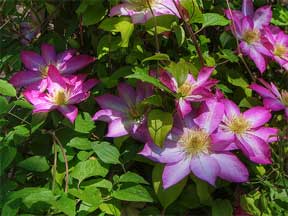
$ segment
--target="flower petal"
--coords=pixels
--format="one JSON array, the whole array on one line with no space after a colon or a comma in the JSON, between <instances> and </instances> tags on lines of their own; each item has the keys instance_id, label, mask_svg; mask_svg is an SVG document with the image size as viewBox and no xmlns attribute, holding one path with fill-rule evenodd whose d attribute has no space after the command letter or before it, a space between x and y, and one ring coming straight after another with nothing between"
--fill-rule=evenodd
<instances>
[{"instance_id":1,"label":"flower petal","mask_svg":"<svg viewBox=\"0 0 288 216\"><path fill-rule=\"evenodd\" d=\"M256 128L263 125L268 122L271 118L272 116L269 110L263 107L253 107L243 113L243 117L247 120L248 120L252 128Z\"/></svg>"},{"instance_id":2,"label":"flower petal","mask_svg":"<svg viewBox=\"0 0 288 216\"><path fill-rule=\"evenodd\" d=\"M206 82L208 80L215 68L213 67L203 67L199 72L197 80L197 85L200 86Z\"/></svg>"},{"instance_id":3,"label":"flower petal","mask_svg":"<svg viewBox=\"0 0 288 216\"><path fill-rule=\"evenodd\" d=\"M121 113L117 113L116 111L108 109L103 109L98 111L97 111L93 117L94 122L95 121L99 121L110 122L120 117L121 119Z\"/></svg>"},{"instance_id":4,"label":"flower petal","mask_svg":"<svg viewBox=\"0 0 288 216\"><path fill-rule=\"evenodd\" d=\"M53 46L49 44L42 44L41 48L41 52L42 56L44 59L47 65L56 63L56 52L54 46Z\"/></svg>"},{"instance_id":5,"label":"flower petal","mask_svg":"<svg viewBox=\"0 0 288 216\"><path fill-rule=\"evenodd\" d=\"M254 21L254 27L258 29L260 29L264 26L269 25L272 18L272 13L271 6L264 6L259 8L255 11L253 19Z\"/></svg>"},{"instance_id":6,"label":"flower petal","mask_svg":"<svg viewBox=\"0 0 288 216\"><path fill-rule=\"evenodd\" d=\"M276 99L275 95L271 93L272 92L262 86L259 85L255 83L254 83L250 85L250 88L255 91L261 96L264 97L268 97Z\"/></svg>"},{"instance_id":7,"label":"flower petal","mask_svg":"<svg viewBox=\"0 0 288 216\"><path fill-rule=\"evenodd\" d=\"M266 127L262 127L250 133L252 134L264 140L264 141L269 143L270 142L276 142L278 139L278 129L276 128Z\"/></svg>"},{"instance_id":8,"label":"flower petal","mask_svg":"<svg viewBox=\"0 0 288 216\"><path fill-rule=\"evenodd\" d=\"M21 57L21 59L26 68L33 71L39 71L41 67L45 67L46 66L43 58L38 54L34 52L30 51L22 51L20 55Z\"/></svg>"},{"instance_id":9,"label":"flower petal","mask_svg":"<svg viewBox=\"0 0 288 216\"><path fill-rule=\"evenodd\" d=\"M125 102L129 107L134 107L136 103L136 93L134 89L134 88L129 85L125 83L119 83L118 86L118 91L119 95Z\"/></svg>"},{"instance_id":10,"label":"flower petal","mask_svg":"<svg viewBox=\"0 0 288 216\"><path fill-rule=\"evenodd\" d=\"M53 94L55 89L65 89L67 86L65 80L60 74L58 70L54 65L50 65L48 70L47 83L48 87L47 85L48 92Z\"/></svg>"},{"instance_id":11,"label":"flower petal","mask_svg":"<svg viewBox=\"0 0 288 216\"><path fill-rule=\"evenodd\" d=\"M264 106L267 108L271 109L273 111L279 111L285 109L285 105L278 99L268 98L264 98L263 101Z\"/></svg>"},{"instance_id":12,"label":"flower petal","mask_svg":"<svg viewBox=\"0 0 288 216\"><path fill-rule=\"evenodd\" d=\"M90 93L88 92L84 92L82 93L81 93L74 95L73 96L69 98L68 103L69 104L76 104L80 103L85 100L90 96Z\"/></svg>"},{"instance_id":13,"label":"flower petal","mask_svg":"<svg viewBox=\"0 0 288 216\"><path fill-rule=\"evenodd\" d=\"M195 175L199 178L207 182L212 185L215 185L215 183L218 173L219 175L220 170L219 166L216 160L212 157L208 155L202 155L200 156L194 157L191 159L190 168Z\"/></svg>"},{"instance_id":14,"label":"flower petal","mask_svg":"<svg viewBox=\"0 0 288 216\"><path fill-rule=\"evenodd\" d=\"M42 79L39 72L31 71L21 71L19 72L18 72L12 76L9 82L16 87L23 87L29 85L38 81Z\"/></svg>"},{"instance_id":15,"label":"flower petal","mask_svg":"<svg viewBox=\"0 0 288 216\"><path fill-rule=\"evenodd\" d=\"M176 105L177 109L177 110L182 117L184 117L192 111L192 108L190 102L189 102L182 98L180 98L177 103Z\"/></svg>"},{"instance_id":16,"label":"flower petal","mask_svg":"<svg viewBox=\"0 0 288 216\"><path fill-rule=\"evenodd\" d=\"M66 62L62 65L61 66L59 69L63 74L70 74L75 72L85 67L96 60L95 58L87 55L77 55L79 56L74 56L71 58Z\"/></svg>"},{"instance_id":17,"label":"flower petal","mask_svg":"<svg viewBox=\"0 0 288 216\"><path fill-rule=\"evenodd\" d=\"M251 134L245 134L241 136L237 136L237 138L236 143L245 155L252 161L256 163L265 164L270 164L271 162L271 155L269 147L267 143L262 139L258 137Z\"/></svg>"},{"instance_id":18,"label":"flower petal","mask_svg":"<svg viewBox=\"0 0 288 216\"><path fill-rule=\"evenodd\" d=\"M254 9L252 0L243 0L242 5L242 12L244 16L250 16L252 17L254 13Z\"/></svg>"},{"instance_id":19,"label":"flower petal","mask_svg":"<svg viewBox=\"0 0 288 216\"><path fill-rule=\"evenodd\" d=\"M218 165L220 169L218 173L218 176L228 181L233 182L244 182L248 181L249 174L247 169L243 163L234 155L230 153L224 153L220 154L212 154L211 157L212 157L216 160Z\"/></svg>"},{"instance_id":20,"label":"flower petal","mask_svg":"<svg viewBox=\"0 0 288 216\"><path fill-rule=\"evenodd\" d=\"M185 159L176 163L168 164L164 167L163 174L162 173L163 188L166 189L176 184L189 175L190 171L190 161L189 159Z\"/></svg>"},{"instance_id":21,"label":"flower petal","mask_svg":"<svg viewBox=\"0 0 288 216\"><path fill-rule=\"evenodd\" d=\"M118 112L126 113L128 112L128 108L126 104L120 99L122 98L109 94L106 94L96 97L96 100L98 104L99 104L102 109L109 109L114 110Z\"/></svg>"},{"instance_id":22,"label":"flower petal","mask_svg":"<svg viewBox=\"0 0 288 216\"><path fill-rule=\"evenodd\" d=\"M225 115L230 119L236 116L240 115L240 110L238 106L232 101L227 99L223 99L222 101L223 101L225 111Z\"/></svg>"},{"instance_id":23,"label":"flower petal","mask_svg":"<svg viewBox=\"0 0 288 216\"><path fill-rule=\"evenodd\" d=\"M58 106L57 108L65 117L69 119L69 121L73 124L78 114L78 108L76 106L72 105L67 105L65 106Z\"/></svg>"},{"instance_id":24,"label":"flower petal","mask_svg":"<svg viewBox=\"0 0 288 216\"><path fill-rule=\"evenodd\" d=\"M121 118L116 118L118 119L113 120L109 123L108 130L108 134L107 132L106 137L118 137L123 136L128 134L128 130L125 128L127 127L124 122L123 122Z\"/></svg>"}]
</instances>

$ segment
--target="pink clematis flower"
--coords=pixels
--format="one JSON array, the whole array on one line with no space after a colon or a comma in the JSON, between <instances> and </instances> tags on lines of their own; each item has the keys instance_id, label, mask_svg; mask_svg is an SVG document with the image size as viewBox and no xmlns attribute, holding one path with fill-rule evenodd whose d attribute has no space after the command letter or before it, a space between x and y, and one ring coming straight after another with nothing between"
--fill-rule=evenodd
<instances>
[{"instance_id":1,"label":"pink clematis flower","mask_svg":"<svg viewBox=\"0 0 288 216\"><path fill-rule=\"evenodd\" d=\"M42 44L41 49L42 56L32 51L21 51L21 59L25 67L25 69L13 75L10 81L15 87L25 87L29 85L30 88L36 88L44 91L47 85L47 79L48 70L50 65L54 65L58 69L60 73L65 75L74 73L78 70L83 68L94 61L96 59L87 55L75 55L75 50L68 50L61 53L57 55L53 46L48 44Z\"/></svg>"},{"instance_id":2,"label":"pink clematis flower","mask_svg":"<svg viewBox=\"0 0 288 216\"><path fill-rule=\"evenodd\" d=\"M276 86L272 83L270 84L263 80L264 79L259 79L259 80L263 85L264 86L257 85L259 84L254 83L250 85L250 88L255 91L261 96L263 97L263 102L264 106L272 110L273 111L277 111L284 110L285 112L286 117L288 120L288 91L284 90L280 91L282 92L280 93Z\"/></svg>"},{"instance_id":3,"label":"pink clematis flower","mask_svg":"<svg viewBox=\"0 0 288 216\"><path fill-rule=\"evenodd\" d=\"M269 26L272 16L271 6L264 6L258 9L254 12L252 0L243 0L242 11L232 10L230 11L225 9L225 13L229 20L233 20L235 27L235 35L240 41L240 47L241 51L244 55L248 55L254 62L261 73L265 72L267 65L267 61L265 57L266 55L269 56L269 51L266 49L261 40L261 31L264 26Z\"/></svg>"},{"instance_id":4,"label":"pink clematis flower","mask_svg":"<svg viewBox=\"0 0 288 216\"><path fill-rule=\"evenodd\" d=\"M119 96L115 96L110 94L105 94L96 98L97 103L99 104L102 109L97 112L92 119L97 120L104 121L109 123L107 137L118 137L130 134L134 138L141 141L146 141L147 130L146 119L146 114L148 110L144 104L141 104L142 101L153 94L152 87L150 84L142 83L138 83L136 89L125 83L120 83L118 86L118 90Z\"/></svg>"},{"instance_id":5,"label":"pink clematis flower","mask_svg":"<svg viewBox=\"0 0 288 216\"><path fill-rule=\"evenodd\" d=\"M89 90L99 82L94 79L90 79L85 82L86 75L71 76L67 77L62 77L56 67L50 64L48 71L47 78L47 87L46 92L42 92L38 90L33 89L29 89L25 90L23 94L27 100L33 104L34 108L33 113L42 112L48 112L56 109L60 112L73 123L77 116L78 112L78 108L73 104L77 104L87 99L90 95Z\"/></svg>"},{"instance_id":6,"label":"pink clematis flower","mask_svg":"<svg viewBox=\"0 0 288 216\"><path fill-rule=\"evenodd\" d=\"M283 32L283 31L276 27L268 26L270 27L264 27L263 36L263 40L265 47L269 50L270 54L270 57L286 70L288 70L288 35Z\"/></svg>"},{"instance_id":7,"label":"pink clematis flower","mask_svg":"<svg viewBox=\"0 0 288 216\"><path fill-rule=\"evenodd\" d=\"M146 22L148 20L154 16L169 15L174 15L180 17L179 13L173 1L174 0L123 0L123 3L115 6L111 9L109 16L122 15L126 16L130 16L134 24L142 24ZM178 1L174 1L177 3L178 5ZM152 15L151 8L153 12L153 14Z\"/></svg>"},{"instance_id":8,"label":"pink clematis flower","mask_svg":"<svg viewBox=\"0 0 288 216\"><path fill-rule=\"evenodd\" d=\"M154 161L166 164L162 175L163 185L165 189L177 183L190 174L191 171L197 177L213 185L214 185L217 177L233 182L244 182L248 180L248 172L246 168L239 160L236 156L222 148L223 146L218 147L218 143L214 141L212 136L211 136L218 127L222 119L224 111L224 105L214 100L208 100L203 102L197 115L192 112L183 119L176 115L174 119L174 127L168 135L164 143L164 147L160 148L151 141L147 142L140 154Z\"/></svg>"},{"instance_id":9,"label":"pink clematis flower","mask_svg":"<svg viewBox=\"0 0 288 216\"><path fill-rule=\"evenodd\" d=\"M225 110L223 120L219 127L217 131L218 132L213 135L213 139L216 140L223 145L222 149L223 148L230 144L237 145L233 148L238 148L252 161L256 163L265 164L271 163L270 155L270 151L268 143L273 142L277 140L277 136L278 130L275 128L264 127L263 125L269 121L271 117L270 111L263 107L255 107L251 108L243 113L241 113L237 105L233 102L227 99L223 99L220 101L224 104Z\"/></svg>"},{"instance_id":10,"label":"pink clematis flower","mask_svg":"<svg viewBox=\"0 0 288 216\"><path fill-rule=\"evenodd\" d=\"M176 100L176 104L177 110L181 115L183 117L187 115L192 109L191 102L198 102L203 101L209 98L213 97L213 95L210 91L210 88L217 83L217 80L209 79L215 67L203 67L199 72L197 80L196 81L192 74L189 74L183 84L179 85L178 84L175 78L171 76L171 74L165 71L160 71L160 75L159 80L165 85L172 91L179 95L179 99Z\"/></svg>"}]
</instances>

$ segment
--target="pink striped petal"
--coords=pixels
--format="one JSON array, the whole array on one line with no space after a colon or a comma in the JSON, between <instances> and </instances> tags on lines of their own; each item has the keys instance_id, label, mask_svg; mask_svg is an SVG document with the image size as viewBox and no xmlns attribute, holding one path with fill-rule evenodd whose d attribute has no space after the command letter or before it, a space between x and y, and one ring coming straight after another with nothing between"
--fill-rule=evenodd
<instances>
[{"instance_id":1,"label":"pink striped petal","mask_svg":"<svg viewBox=\"0 0 288 216\"><path fill-rule=\"evenodd\" d=\"M72 105L67 105L65 106L58 106L57 108L65 117L69 119L69 121L73 124L78 114L78 108L76 106Z\"/></svg>"},{"instance_id":2,"label":"pink striped petal","mask_svg":"<svg viewBox=\"0 0 288 216\"><path fill-rule=\"evenodd\" d=\"M266 127L262 127L258 129L252 132L252 131L250 132L251 134L256 136L262 139L266 142L270 143L271 142L276 142L278 139L278 131L280 131L276 128Z\"/></svg>"},{"instance_id":3,"label":"pink striped petal","mask_svg":"<svg viewBox=\"0 0 288 216\"><path fill-rule=\"evenodd\" d=\"M67 86L65 80L60 74L58 70L54 65L50 65L48 70L47 83L48 87L47 85L48 92L53 94L56 89L65 89Z\"/></svg>"},{"instance_id":4,"label":"pink striped petal","mask_svg":"<svg viewBox=\"0 0 288 216\"><path fill-rule=\"evenodd\" d=\"M263 125L268 122L271 118L272 116L270 112L270 111L263 107L254 107L248 110L243 113L243 117L247 120L248 120L252 128L256 128Z\"/></svg>"},{"instance_id":5,"label":"pink striped petal","mask_svg":"<svg viewBox=\"0 0 288 216\"><path fill-rule=\"evenodd\" d=\"M272 13L271 6L264 6L262 7L257 9L254 14L253 21L254 19L254 24L255 28L259 29L263 28L263 26L269 25L272 18Z\"/></svg>"},{"instance_id":6,"label":"pink striped petal","mask_svg":"<svg viewBox=\"0 0 288 216\"><path fill-rule=\"evenodd\" d=\"M232 118L240 115L240 110L238 106L232 101L227 99L223 99L222 101L223 101L225 111L225 115L230 119Z\"/></svg>"},{"instance_id":7,"label":"pink striped petal","mask_svg":"<svg viewBox=\"0 0 288 216\"><path fill-rule=\"evenodd\" d=\"M211 157L212 157L216 160L218 165L220 169L218 173L218 176L228 181L233 182L244 182L248 181L249 174L247 169L243 163L234 155L230 153L224 153L220 154L212 154Z\"/></svg>"},{"instance_id":8,"label":"pink striped petal","mask_svg":"<svg viewBox=\"0 0 288 216\"><path fill-rule=\"evenodd\" d=\"M56 109L56 106L54 104L44 101L43 103L35 104L34 106L33 113L44 112L48 112L54 109Z\"/></svg>"},{"instance_id":9,"label":"pink striped petal","mask_svg":"<svg viewBox=\"0 0 288 216\"><path fill-rule=\"evenodd\" d=\"M216 178L220 171L220 168L216 160L212 157L208 155L200 155L202 156L198 156L191 159L190 168L194 174L195 175L199 178L207 182L212 185L215 185Z\"/></svg>"},{"instance_id":10,"label":"pink striped petal","mask_svg":"<svg viewBox=\"0 0 288 216\"><path fill-rule=\"evenodd\" d=\"M271 109L273 111L279 111L285 109L284 103L283 105L279 99L269 98L264 98L263 101L264 106L267 108Z\"/></svg>"},{"instance_id":11,"label":"pink striped petal","mask_svg":"<svg viewBox=\"0 0 288 216\"><path fill-rule=\"evenodd\" d=\"M258 93L260 96L265 97L276 98L274 94L270 93L272 92L262 86L259 85L255 83L254 83L250 85L250 88Z\"/></svg>"},{"instance_id":12,"label":"pink striped petal","mask_svg":"<svg viewBox=\"0 0 288 216\"><path fill-rule=\"evenodd\" d=\"M121 117L121 113L118 113L113 110L107 109L102 109L95 113L94 117L93 115L93 120L96 121L101 121L108 122L108 123L120 117Z\"/></svg>"},{"instance_id":13,"label":"pink striped petal","mask_svg":"<svg viewBox=\"0 0 288 216\"><path fill-rule=\"evenodd\" d=\"M168 164L164 167L163 174L162 173L163 188L166 189L176 184L189 175L190 171L190 161L189 159L185 159L176 163Z\"/></svg>"},{"instance_id":14,"label":"pink striped petal","mask_svg":"<svg viewBox=\"0 0 288 216\"><path fill-rule=\"evenodd\" d=\"M117 118L119 119L116 119L110 122L108 128L108 134L107 132L106 137L118 137L123 136L128 134L128 130L124 127L126 127L124 123L121 118Z\"/></svg>"},{"instance_id":15,"label":"pink striped petal","mask_svg":"<svg viewBox=\"0 0 288 216\"><path fill-rule=\"evenodd\" d=\"M242 12L244 16L248 16L252 17L254 13L254 9L252 0L243 0L242 5Z\"/></svg>"},{"instance_id":16,"label":"pink striped petal","mask_svg":"<svg viewBox=\"0 0 288 216\"><path fill-rule=\"evenodd\" d=\"M203 67L199 72L197 80L197 85L200 86L207 81L210 77L215 68L213 67Z\"/></svg>"},{"instance_id":17,"label":"pink striped petal","mask_svg":"<svg viewBox=\"0 0 288 216\"><path fill-rule=\"evenodd\" d=\"M46 66L43 58L38 54L34 52L30 51L22 51L20 55L21 57L21 59L26 68L33 71L39 71L40 69L40 67L44 67Z\"/></svg>"},{"instance_id":18,"label":"pink striped petal","mask_svg":"<svg viewBox=\"0 0 288 216\"><path fill-rule=\"evenodd\" d=\"M192 111L192 108L190 102L189 102L182 98L180 98L176 105L177 106L177 110L182 117L184 117Z\"/></svg>"}]
</instances>

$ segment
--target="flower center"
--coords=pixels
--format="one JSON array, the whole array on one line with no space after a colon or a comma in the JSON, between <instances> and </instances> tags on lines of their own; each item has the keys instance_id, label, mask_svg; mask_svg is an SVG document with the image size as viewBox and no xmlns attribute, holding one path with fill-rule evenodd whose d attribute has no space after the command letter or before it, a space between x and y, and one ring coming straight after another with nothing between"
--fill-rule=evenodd
<instances>
[{"instance_id":1,"label":"flower center","mask_svg":"<svg viewBox=\"0 0 288 216\"><path fill-rule=\"evenodd\" d=\"M67 97L65 92L62 90L58 90L60 91L57 91L54 97L54 103L57 105L61 105L59 106L64 105L65 105L67 101Z\"/></svg>"},{"instance_id":2,"label":"flower center","mask_svg":"<svg viewBox=\"0 0 288 216\"><path fill-rule=\"evenodd\" d=\"M241 115L233 118L232 119L228 125L228 126L232 132L234 132L236 134L241 134L245 132L250 129L250 123Z\"/></svg>"},{"instance_id":3,"label":"flower center","mask_svg":"<svg viewBox=\"0 0 288 216\"><path fill-rule=\"evenodd\" d=\"M46 67L41 67L40 70L41 75L42 79L45 79L46 78L48 74L49 66L44 66Z\"/></svg>"},{"instance_id":4,"label":"flower center","mask_svg":"<svg viewBox=\"0 0 288 216\"><path fill-rule=\"evenodd\" d=\"M284 105L288 107L288 91L284 90L282 90L281 95L282 95L281 100Z\"/></svg>"},{"instance_id":5,"label":"flower center","mask_svg":"<svg viewBox=\"0 0 288 216\"><path fill-rule=\"evenodd\" d=\"M244 32L243 36L243 40L247 42L249 44L251 44L259 40L260 37L259 32L260 31L254 30L255 31L251 30L246 30L248 31Z\"/></svg>"},{"instance_id":6,"label":"flower center","mask_svg":"<svg viewBox=\"0 0 288 216\"><path fill-rule=\"evenodd\" d=\"M285 46L278 44L277 44L274 49L274 54L279 57L281 57L287 53L287 48Z\"/></svg>"},{"instance_id":7,"label":"flower center","mask_svg":"<svg viewBox=\"0 0 288 216\"><path fill-rule=\"evenodd\" d=\"M194 90L194 86L186 82L185 83L181 85L178 89L178 93L182 94L180 95L183 96L189 96L192 92Z\"/></svg>"},{"instance_id":8,"label":"flower center","mask_svg":"<svg viewBox=\"0 0 288 216\"><path fill-rule=\"evenodd\" d=\"M184 149L188 156L194 156L204 153L208 154L209 152L210 145L211 141L208 134L204 131L203 130L191 129L186 130L179 141L180 144Z\"/></svg>"}]
</instances>

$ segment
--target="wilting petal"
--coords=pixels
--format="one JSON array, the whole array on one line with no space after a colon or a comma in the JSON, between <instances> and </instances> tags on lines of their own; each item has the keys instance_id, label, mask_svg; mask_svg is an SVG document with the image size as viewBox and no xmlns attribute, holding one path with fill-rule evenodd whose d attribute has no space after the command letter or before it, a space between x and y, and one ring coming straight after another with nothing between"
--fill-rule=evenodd
<instances>
[{"instance_id":1,"label":"wilting petal","mask_svg":"<svg viewBox=\"0 0 288 216\"><path fill-rule=\"evenodd\" d=\"M168 164L164 167L163 174L162 173L163 188L166 189L171 186L178 183L179 182L187 176L189 175L190 171L190 161L189 159L185 159L176 163Z\"/></svg>"},{"instance_id":2,"label":"wilting petal","mask_svg":"<svg viewBox=\"0 0 288 216\"><path fill-rule=\"evenodd\" d=\"M278 129L276 128L264 127L262 127L254 131L248 132L250 133L264 140L264 141L269 143L270 142L276 142L278 139Z\"/></svg>"},{"instance_id":3,"label":"wilting petal","mask_svg":"<svg viewBox=\"0 0 288 216\"><path fill-rule=\"evenodd\" d=\"M203 103L202 104L199 110L199 114L200 113L194 120L195 122L199 127L199 128L203 129L209 134L210 134L217 129L219 125L222 120L224 112L224 106L223 104L218 102L215 100L208 100Z\"/></svg>"},{"instance_id":4,"label":"wilting petal","mask_svg":"<svg viewBox=\"0 0 288 216\"><path fill-rule=\"evenodd\" d=\"M126 104L121 100L121 98L110 94L106 94L101 96L96 97L96 100L98 104L99 104L102 109L109 109L124 113L127 112L128 112L128 108Z\"/></svg>"},{"instance_id":5,"label":"wilting petal","mask_svg":"<svg viewBox=\"0 0 288 216\"><path fill-rule=\"evenodd\" d=\"M271 158L270 150L268 145L264 140L259 138L259 137L249 134L245 134L241 136L237 136L237 138L236 143L245 155L252 161L256 163L265 164L270 164L271 162L270 156Z\"/></svg>"},{"instance_id":6,"label":"wilting petal","mask_svg":"<svg viewBox=\"0 0 288 216\"><path fill-rule=\"evenodd\" d=\"M227 99L224 99L222 100L224 105L225 113L228 118L229 119L230 119L239 115L240 114L240 110L238 106L232 101Z\"/></svg>"},{"instance_id":7,"label":"wilting petal","mask_svg":"<svg viewBox=\"0 0 288 216\"><path fill-rule=\"evenodd\" d=\"M200 155L202 156L198 156L191 159L190 167L193 173L199 178L207 182L212 185L215 185L215 182L220 170L219 166L217 162L213 157L206 155Z\"/></svg>"},{"instance_id":8,"label":"wilting petal","mask_svg":"<svg viewBox=\"0 0 288 216\"><path fill-rule=\"evenodd\" d=\"M252 17L254 13L254 9L252 0L243 0L242 5L242 12L244 16L248 16Z\"/></svg>"},{"instance_id":9,"label":"wilting petal","mask_svg":"<svg viewBox=\"0 0 288 216\"><path fill-rule=\"evenodd\" d=\"M16 87L23 87L29 85L38 81L42 79L39 72L33 71L21 71L19 72L18 72L12 76L9 82Z\"/></svg>"},{"instance_id":10,"label":"wilting petal","mask_svg":"<svg viewBox=\"0 0 288 216\"><path fill-rule=\"evenodd\" d=\"M53 46L49 44L42 44L41 48L41 52L42 56L44 59L47 65L56 63L56 52L54 46Z\"/></svg>"},{"instance_id":11,"label":"wilting petal","mask_svg":"<svg viewBox=\"0 0 288 216\"><path fill-rule=\"evenodd\" d=\"M272 18L272 13L271 6L264 6L260 8L259 8L255 11L253 21L254 19L254 27L258 29L261 29L263 26L268 25L269 25Z\"/></svg>"},{"instance_id":12,"label":"wilting petal","mask_svg":"<svg viewBox=\"0 0 288 216\"><path fill-rule=\"evenodd\" d=\"M75 72L85 67L91 63L95 61L95 58L87 55L77 55L79 56L74 56L62 65L59 69L63 74L70 74Z\"/></svg>"},{"instance_id":13,"label":"wilting petal","mask_svg":"<svg viewBox=\"0 0 288 216\"><path fill-rule=\"evenodd\" d=\"M110 122L120 117L121 119L121 113L117 113L116 111L108 109L103 109L98 111L97 111L93 117L94 122L95 121L98 120L96 121L101 121Z\"/></svg>"},{"instance_id":14,"label":"wilting petal","mask_svg":"<svg viewBox=\"0 0 288 216\"><path fill-rule=\"evenodd\" d=\"M203 67L199 72L197 80L197 85L199 86L206 82L208 80L215 68L213 67Z\"/></svg>"},{"instance_id":15,"label":"wilting petal","mask_svg":"<svg viewBox=\"0 0 288 216\"><path fill-rule=\"evenodd\" d=\"M270 111L263 107L254 107L248 110L243 113L243 117L247 120L248 120L252 128L256 128L263 125L268 122L271 118L272 115L271 115Z\"/></svg>"},{"instance_id":16,"label":"wilting petal","mask_svg":"<svg viewBox=\"0 0 288 216\"><path fill-rule=\"evenodd\" d=\"M212 157L216 160L218 165L220 169L218 173L218 176L228 181L233 182L244 182L248 181L249 174L247 169L243 163L234 155L230 153L225 153L221 154L212 154L211 157Z\"/></svg>"},{"instance_id":17,"label":"wilting petal","mask_svg":"<svg viewBox=\"0 0 288 216\"><path fill-rule=\"evenodd\" d=\"M131 107L135 106L136 102L136 96L134 88L129 85L125 83L119 83L118 86L118 91L119 95L126 103L129 107Z\"/></svg>"},{"instance_id":18,"label":"wilting petal","mask_svg":"<svg viewBox=\"0 0 288 216\"><path fill-rule=\"evenodd\" d=\"M108 134L107 132L106 137L118 137L123 136L128 134L128 129L124 128L127 127L124 123L121 118L117 118L119 119L116 119L110 122L108 128Z\"/></svg>"},{"instance_id":19,"label":"wilting petal","mask_svg":"<svg viewBox=\"0 0 288 216\"><path fill-rule=\"evenodd\" d=\"M57 108L65 117L69 119L72 124L73 124L78 114L78 108L76 106L72 105L67 105L65 106L58 106Z\"/></svg>"},{"instance_id":20,"label":"wilting petal","mask_svg":"<svg viewBox=\"0 0 288 216\"><path fill-rule=\"evenodd\" d=\"M21 57L21 59L26 68L33 71L39 71L40 67L45 67L45 63L43 58L38 54L34 52L30 51L22 51L20 55Z\"/></svg>"}]
</instances>

